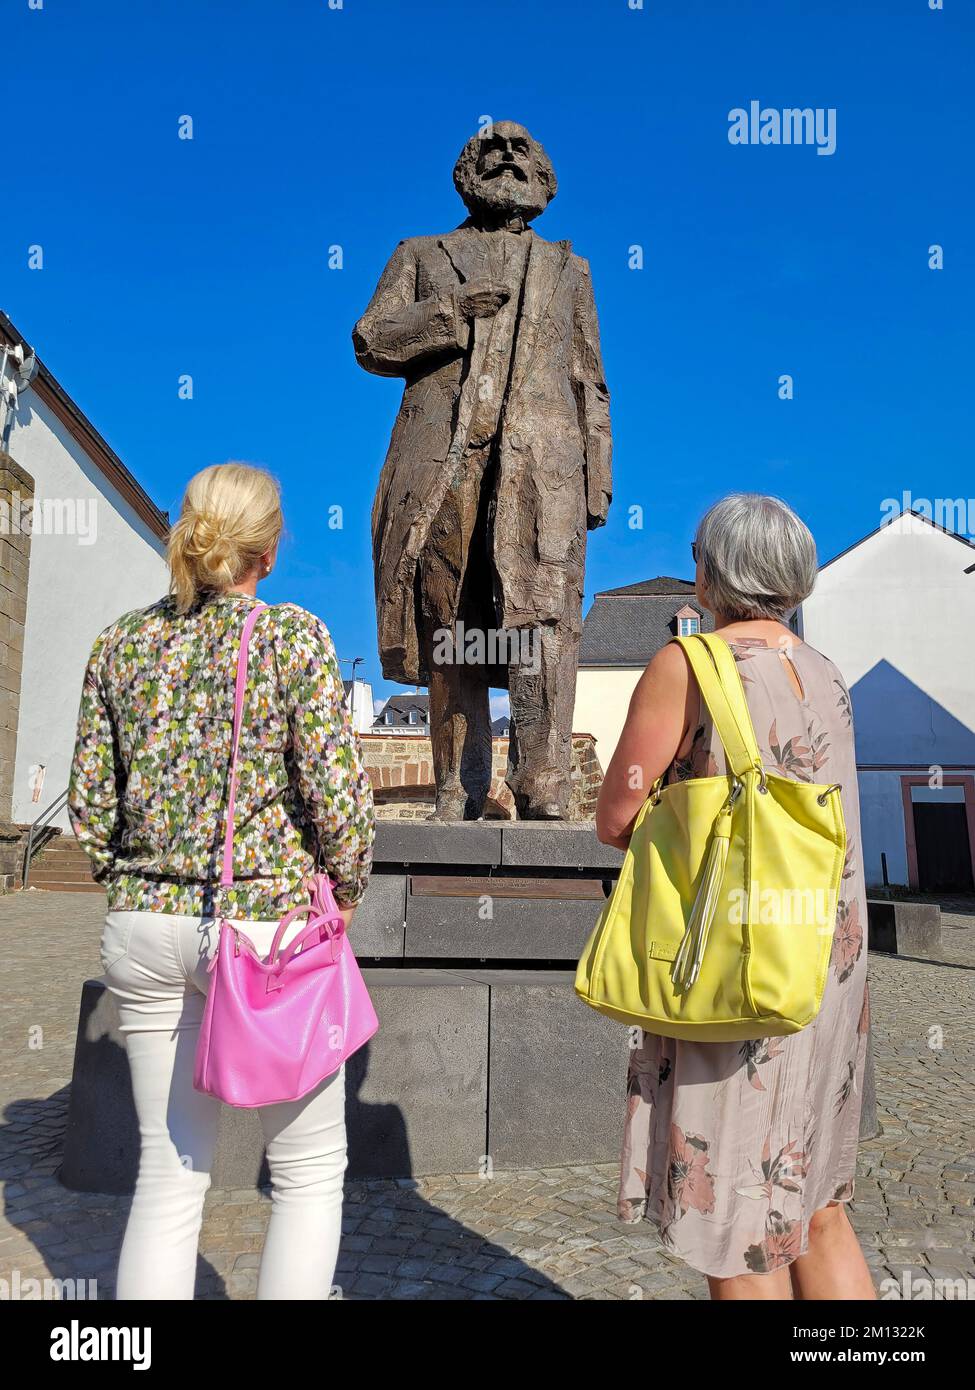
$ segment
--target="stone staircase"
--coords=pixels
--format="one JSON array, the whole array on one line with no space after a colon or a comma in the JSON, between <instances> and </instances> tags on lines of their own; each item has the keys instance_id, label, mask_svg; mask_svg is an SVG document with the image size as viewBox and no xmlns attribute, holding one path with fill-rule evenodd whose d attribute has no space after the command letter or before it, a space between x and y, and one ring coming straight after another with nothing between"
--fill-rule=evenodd
<instances>
[{"instance_id":1,"label":"stone staircase","mask_svg":"<svg viewBox=\"0 0 975 1390\"><path fill-rule=\"evenodd\" d=\"M89 859L72 834L63 832L53 838L38 852L33 856L29 877L29 887L48 891L71 892L104 893L104 889L92 881Z\"/></svg>"}]
</instances>

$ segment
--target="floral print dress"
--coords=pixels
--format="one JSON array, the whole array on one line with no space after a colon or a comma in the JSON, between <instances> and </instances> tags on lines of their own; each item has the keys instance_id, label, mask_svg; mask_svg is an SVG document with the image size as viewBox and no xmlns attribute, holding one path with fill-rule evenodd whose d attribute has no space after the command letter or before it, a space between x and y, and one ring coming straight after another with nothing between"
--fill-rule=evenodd
<instances>
[{"instance_id":1,"label":"floral print dress","mask_svg":"<svg viewBox=\"0 0 975 1390\"><path fill-rule=\"evenodd\" d=\"M305 879L316 870L329 873L339 904L354 905L362 896L369 876L374 834L372 793L344 702L343 686L330 634L318 618L293 603L267 607L257 619L250 644L238 768L232 889L220 888L239 641L245 618L259 600L240 593L210 594L181 616L171 597L121 617L97 638L85 673L67 806L79 842L90 856L94 878L107 887L109 909L270 920L309 900Z\"/></svg>"},{"instance_id":2,"label":"floral print dress","mask_svg":"<svg viewBox=\"0 0 975 1390\"><path fill-rule=\"evenodd\" d=\"M834 664L798 640L787 651L804 693L798 697L780 650L757 638L731 642L765 767L783 776L809 782L840 783L848 842L828 976L820 1013L804 1030L788 1036L726 1043L675 1040L637 1031L631 1053L618 1215L629 1223L645 1217L659 1225L664 1245L702 1273L718 1278L775 1271L807 1251L809 1219L820 1207L852 1198L869 1012L865 940L866 906L850 694ZM668 781L725 773L725 761L704 704L690 748L669 770Z\"/></svg>"}]
</instances>

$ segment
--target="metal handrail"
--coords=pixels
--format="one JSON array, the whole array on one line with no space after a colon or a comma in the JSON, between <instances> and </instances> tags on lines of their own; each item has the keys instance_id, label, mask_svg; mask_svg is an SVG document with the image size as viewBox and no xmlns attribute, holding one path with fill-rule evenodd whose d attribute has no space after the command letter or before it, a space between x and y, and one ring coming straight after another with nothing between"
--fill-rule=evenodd
<instances>
[{"instance_id":1,"label":"metal handrail","mask_svg":"<svg viewBox=\"0 0 975 1390\"><path fill-rule=\"evenodd\" d=\"M67 802L70 789L66 788L35 820L30 827L24 858L22 877L22 888L27 889L34 842L36 832L45 828L47 821L63 808Z\"/></svg>"}]
</instances>

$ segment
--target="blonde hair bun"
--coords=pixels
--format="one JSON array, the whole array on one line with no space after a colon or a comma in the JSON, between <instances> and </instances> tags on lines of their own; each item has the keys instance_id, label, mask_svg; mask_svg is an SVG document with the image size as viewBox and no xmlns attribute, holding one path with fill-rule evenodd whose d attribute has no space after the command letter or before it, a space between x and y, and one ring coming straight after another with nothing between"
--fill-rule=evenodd
<instances>
[{"instance_id":1,"label":"blonde hair bun","mask_svg":"<svg viewBox=\"0 0 975 1390\"><path fill-rule=\"evenodd\" d=\"M166 553L171 575L171 591L176 598L178 611L185 613L206 593L226 591L254 569L262 555L276 547L283 525L278 482L265 470L236 461L206 468L189 480L179 517L171 529Z\"/></svg>"}]
</instances>

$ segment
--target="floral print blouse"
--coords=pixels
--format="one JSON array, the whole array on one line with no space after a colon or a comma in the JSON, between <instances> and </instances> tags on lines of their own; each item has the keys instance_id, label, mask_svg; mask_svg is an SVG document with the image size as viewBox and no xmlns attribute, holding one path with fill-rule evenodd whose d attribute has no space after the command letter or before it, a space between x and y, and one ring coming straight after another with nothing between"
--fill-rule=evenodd
<instances>
[{"instance_id":1,"label":"floral print blouse","mask_svg":"<svg viewBox=\"0 0 975 1390\"><path fill-rule=\"evenodd\" d=\"M308 900L305 880L315 870L329 873L340 905L352 906L362 897L369 876L374 835L373 798L346 710L339 668L329 633L320 619L292 603L265 608L251 638L239 757L232 888L220 888L239 636L247 614L259 600L240 593L209 594L183 616L170 597L119 618L96 639L85 675L69 789L68 811L78 839L91 858L94 879L106 885L110 909L269 920Z\"/></svg>"}]
</instances>

